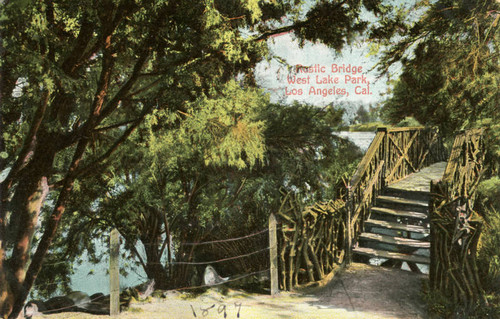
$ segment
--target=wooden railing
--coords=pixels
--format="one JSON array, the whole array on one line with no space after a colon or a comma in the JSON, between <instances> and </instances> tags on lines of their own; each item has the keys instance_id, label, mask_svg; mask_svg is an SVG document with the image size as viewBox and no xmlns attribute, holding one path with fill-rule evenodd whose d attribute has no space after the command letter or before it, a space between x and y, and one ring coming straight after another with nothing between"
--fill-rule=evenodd
<instances>
[{"instance_id":1,"label":"wooden railing","mask_svg":"<svg viewBox=\"0 0 500 319\"><path fill-rule=\"evenodd\" d=\"M483 166L485 152L483 136L485 130L481 129L472 129L474 130L462 131L456 136L454 142L442 181L451 186L449 195L453 198L463 197L473 201L475 198L476 191L480 178Z\"/></svg>"},{"instance_id":2,"label":"wooden railing","mask_svg":"<svg viewBox=\"0 0 500 319\"><path fill-rule=\"evenodd\" d=\"M301 205L291 192L284 197L279 213L276 216L280 225L278 233L278 244L279 285L281 290L289 290L296 286L320 280L335 269L344 259L345 220L345 202L342 200L323 202L301 209Z\"/></svg>"},{"instance_id":3,"label":"wooden railing","mask_svg":"<svg viewBox=\"0 0 500 319\"><path fill-rule=\"evenodd\" d=\"M360 163L348 187L347 210L347 219L351 227L347 227L346 243L346 260L348 264L351 259L351 249L356 244L359 234L364 230L364 221L369 217L369 210L380 190L387 185L402 179L428 165L446 159L446 153L437 129L430 129L421 127L390 128L379 128L375 137Z\"/></svg>"},{"instance_id":4,"label":"wooden railing","mask_svg":"<svg viewBox=\"0 0 500 319\"><path fill-rule=\"evenodd\" d=\"M291 192L284 196L280 210L276 214L279 223L278 232L278 250L279 288L283 290L289 290L296 286L319 280L336 268L343 261L350 262L351 250L363 228L364 221L368 218L369 210L378 193L384 186L399 180L416 171L435 162L446 160L446 154L437 130L420 127L413 128L379 129L375 137L350 182L347 198L320 203L302 209L300 201Z\"/></svg>"},{"instance_id":5,"label":"wooden railing","mask_svg":"<svg viewBox=\"0 0 500 319\"><path fill-rule=\"evenodd\" d=\"M475 129L460 133L456 136L442 181L431 182L430 216L431 220L431 253L430 276L431 288L439 291L456 303L460 302L466 305L470 305L480 299L484 298L476 264L476 253L482 225L476 215L474 208L477 187L482 174L485 150L482 129Z\"/></svg>"}]
</instances>

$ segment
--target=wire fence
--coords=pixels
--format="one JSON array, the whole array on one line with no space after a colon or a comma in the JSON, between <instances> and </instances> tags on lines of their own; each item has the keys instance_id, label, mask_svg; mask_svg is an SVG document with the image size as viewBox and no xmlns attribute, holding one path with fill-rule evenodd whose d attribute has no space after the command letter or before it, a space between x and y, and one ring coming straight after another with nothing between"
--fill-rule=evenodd
<instances>
[{"instance_id":1,"label":"wire fence","mask_svg":"<svg viewBox=\"0 0 500 319\"><path fill-rule=\"evenodd\" d=\"M231 257L210 261L196 262L182 262L184 261L177 262L173 261L168 263L168 264L173 265L209 265L222 262L238 259L251 256L262 252L267 251L271 248L270 247L266 247L266 248L249 253ZM158 264L162 264L163 266L163 263L159 262L151 262L150 265Z\"/></svg>"},{"instance_id":2,"label":"wire fence","mask_svg":"<svg viewBox=\"0 0 500 319\"><path fill-rule=\"evenodd\" d=\"M270 268L265 270L259 271L241 275L235 278L219 283L208 285L207 284L194 286L176 288L174 289L163 290L164 294L169 292L198 289L223 285L230 282L234 282L243 279L247 277L264 273L269 272ZM93 298L86 302L80 303L74 305L62 307L57 308L43 311L38 311L38 313L45 314L52 314L58 312L62 312L65 310L71 310L76 307L80 307L94 303L99 300L104 299L104 300L109 297L104 295L100 295ZM137 282L139 284L143 282Z\"/></svg>"},{"instance_id":3,"label":"wire fence","mask_svg":"<svg viewBox=\"0 0 500 319\"><path fill-rule=\"evenodd\" d=\"M246 253L233 256L206 261L173 261L166 263L169 265L189 265L193 266L210 265L249 257L269 251L271 248L268 244L267 247L251 251ZM230 278L219 282L213 283L180 287L161 291L165 293L173 291L180 291L205 288L213 287L223 285L227 283L236 282L248 277L266 273L270 274L270 268L231 276ZM72 310L76 307L83 309L88 305L97 303L101 301L100 305L110 297L112 293L120 293L129 288L120 288L120 290L111 290L108 296L101 294L97 297L91 298L85 302L46 310L38 311L38 313L47 314ZM202 242L196 242L180 243L179 246L200 246L212 244L216 244L231 243L244 240L249 239L268 232L269 228L259 231L248 235L226 239L213 240ZM91 274L77 278L62 279L56 282L44 283L34 286L38 288L46 287L89 277ZM140 279L130 287L136 287L145 282ZM56 265L66 262L64 261L57 262L44 265L46 266ZM159 262L150 262L149 265L158 264L166 264Z\"/></svg>"},{"instance_id":4,"label":"wire fence","mask_svg":"<svg viewBox=\"0 0 500 319\"><path fill-rule=\"evenodd\" d=\"M215 240L203 242L186 243L182 243L179 245L184 246L194 246L212 244L216 243L229 242L236 241L249 238L254 237L261 234L266 233L269 231L269 227L265 229L252 234L240 237L231 238L229 239Z\"/></svg>"}]
</instances>

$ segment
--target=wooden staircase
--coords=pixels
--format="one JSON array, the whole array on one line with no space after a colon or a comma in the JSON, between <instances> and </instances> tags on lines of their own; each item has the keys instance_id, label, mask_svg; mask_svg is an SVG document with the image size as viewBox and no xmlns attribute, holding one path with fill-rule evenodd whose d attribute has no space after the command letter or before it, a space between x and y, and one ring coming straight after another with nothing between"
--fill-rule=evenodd
<instances>
[{"instance_id":1,"label":"wooden staircase","mask_svg":"<svg viewBox=\"0 0 500 319\"><path fill-rule=\"evenodd\" d=\"M355 257L370 261L371 258L382 258L386 260L383 264L396 267L407 264L412 271L420 272L420 264L430 264L430 231L428 215L430 181L442 178L446 165L447 155L437 129L418 127L408 127L406 128L379 128L373 140L357 168L347 187L346 214L347 223L345 244L347 265ZM423 267L424 272L429 267Z\"/></svg>"},{"instance_id":2,"label":"wooden staircase","mask_svg":"<svg viewBox=\"0 0 500 319\"><path fill-rule=\"evenodd\" d=\"M359 235L357 247L353 249L354 257L361 261L367 262L372 258L380 258L387 259L382 265L400 267L405 261L413 272L421 272L417 264L430 264L430 243L429 239L430 231L428 212L429 192L421 191L412 191L388 187L376 198L374 206L370 210L369 218L364 223L364 231Z\"/></svg>"}]
</instances>

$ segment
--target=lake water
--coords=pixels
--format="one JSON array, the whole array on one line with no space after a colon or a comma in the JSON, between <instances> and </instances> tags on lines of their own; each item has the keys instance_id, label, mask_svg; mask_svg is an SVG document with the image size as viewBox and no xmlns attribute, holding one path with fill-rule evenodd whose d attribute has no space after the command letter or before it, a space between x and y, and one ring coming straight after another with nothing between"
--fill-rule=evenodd
<instances>
[{"instance_id":1,"label":"lake water","mask_svg":"<svg viewBox=\"0 0 500 319\"><path fill-rule=\"evenodd\" d=\"M100 263L94 265L88 262L84 262L80 265L76 266L74 270L76 272L71 277L71 284L72 290L78 291L82 291L90 295L101 291L105 295L109 294L109 275L108 271L109 267L109 258L105 257ZM138 285L148 280L146 275L141 266L134 267L135 261L121 258L120 261L120 268L125 269L128 274L125 276L120 275L120 289L122 290L126 288ZM98 252L102 252L104 256L109 256L108 252L108 244L97 240L95 242ZM124 245L122 244L119 251L124 251ZM85 254L81 259L86 260ZM137 247L140 252L142 247ZM92 275L88 273L92 271Z\"/></svg>"},{"instance_id":2,"label":"lake water","mask_svg":"<svg viewBox=\"0 0 500 319\"><path fill-rule=\"evenodd\" d=\"M362 151L366 151L374 138L376 133L374 132L355 132L345 131L341 131L337 133L335 133L335 134L341 137L347 138L351 141L356 145L361 148Z\"/></svg>"},{"instance_id":3,"label":"lake water","mask_svg":"<svg viewBox=\"0 0 500 319\"><path fill-rule=\"evenodd\" d=\"M104 256L98 264L89 263L87 253L83 254L81 258L84 262L80 265L74 264L73 269L74 273L70 277L70 286L72 291L82 291L89 295L99 292L108 295L110 291L109 282L109 251L109 247L108 243L100 239L95 239L94 244L98 253ZM131 267L135 261L120 259L120 268L125 269L128 274L127 276L120 275L120 290L138 285L146 281L147 277L142 267ZM28 299L37 298L36 287L36 283ZM120 252L124 252L123 243L120 248Z\"/></svg>"}]
</instances>

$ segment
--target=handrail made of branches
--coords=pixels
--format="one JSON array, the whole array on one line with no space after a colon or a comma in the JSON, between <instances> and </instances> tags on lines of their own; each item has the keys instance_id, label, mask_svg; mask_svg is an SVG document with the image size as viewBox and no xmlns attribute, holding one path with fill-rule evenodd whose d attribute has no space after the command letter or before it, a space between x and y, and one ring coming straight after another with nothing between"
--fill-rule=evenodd
<instances>
[{"instance_id":1,"label":"handrail made of branches","mask_svg":"<svg viewBox=\"0 0 500 319\"><path fill-rule=\"evenodd\" d=\"M455 138L448 163L442 180L431 182L430 216L431 220L431 249L430 280L431 288L438 291L449 298L454 302L469 306L480 300L484 301L484 295L476 263L476 257L477 247L481 233L482 223L475 211L475 202L476 192L482 175L485 151L483 135L484 129L473 129L460 132Z\"/></svg>"},{"instance_id":2,"label":"handrail made of branches","mask_svg":"<svg viewBox=\"0 0 500 319\"><path fill-rule=\"evenodd\" d=\"M342 263L344 258L345 216L345 202L340 200L316 203L303 209L299 201L293 193L287 193L284 198L280 209L276 217L281 225L278 229L278 243L279 285L281 290L290 290L295 287L320 280L325 276L336 269L336 265Z\"/></svg>"},{"instance_id":3,"label":"handrail made of branches","mask_svg":"<svg viewBox=\"0 0 500 319\"><path fill-rule=\"evenodd\" d=\"M453 187L450 189L452 198L462 197L474 199L483 166L484 156L484 129L480 128L460 132L455 138L442 181Z\"/></svg>"}]
</instances>

